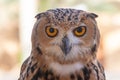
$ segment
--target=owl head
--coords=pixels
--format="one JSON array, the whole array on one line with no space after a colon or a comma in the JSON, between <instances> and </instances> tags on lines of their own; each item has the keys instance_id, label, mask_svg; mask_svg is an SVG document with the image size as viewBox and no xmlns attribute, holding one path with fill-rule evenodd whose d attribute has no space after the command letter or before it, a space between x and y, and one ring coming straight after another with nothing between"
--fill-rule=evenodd
<instances>
[{"instance_id":1,"label":"owl head","mask_svg":"<svg viewBox=\"0 0 120 80\"><path fill-rule=\"evenodd\" d=\"M36 53L32 53L33 55L41 53L41 55L57 62L63 63L67 63L76 61L87 62L95 58L95 53L97 49L99 44L99 40L100 36L96 21L95 22L95 18L98 16L96 14L87 12L82 10L70 9L56 8L58 9L52 9L48 10L45 12L40 13L37 15L36 16L37 20L33 28L32 37L32 51L34 52L34 49Z\"/></svg>"}]
</instances>

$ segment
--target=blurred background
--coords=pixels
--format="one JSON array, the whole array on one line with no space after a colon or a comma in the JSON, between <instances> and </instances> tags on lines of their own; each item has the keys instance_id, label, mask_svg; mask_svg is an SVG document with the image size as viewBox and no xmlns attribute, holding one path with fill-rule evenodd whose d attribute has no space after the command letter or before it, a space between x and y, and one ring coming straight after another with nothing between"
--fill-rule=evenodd
<instances>
[{"instance_id":1,"label":"blurred background","mask_svg":"<svg viewBox=\"0 0 120 80\"><path fill-rule=\"evenodd\" d=\"M100 30L101 36L101 43L97 54L98 58L104 66L105 68L106 76L107 80L120 80L120 0L0 0L0 80L17 80L19 76L20 68L21 65L24 60L30 55L31 47L31 34L32 28L36 19L34 17L37 13L48 10L48 9L61 7L66 8L72 8L85 10L91 12L93 12L99 15L99 17L95 20L97 20L98 26Z\"/></svg>"}]
</instances>

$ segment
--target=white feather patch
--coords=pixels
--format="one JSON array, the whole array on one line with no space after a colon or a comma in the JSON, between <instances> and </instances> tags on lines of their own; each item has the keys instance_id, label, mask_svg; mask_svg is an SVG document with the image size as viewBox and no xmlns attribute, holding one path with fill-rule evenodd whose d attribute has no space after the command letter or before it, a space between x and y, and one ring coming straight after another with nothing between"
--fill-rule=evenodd
<instances>
[{"instance_id":1,"label":"white feather patch","mask_svg":"<svg viewBox=\"0 0 120 80\"><path fill-rule=\"evenodd\" d=\"M68 74L73 73L76 71L78 71L84 67L83 64L82 64L79 62L77 62L73 64L62 64L64 65L54 62L52 63L51 63L49 67L51 68L49 69L51 69L56 72L56 73L60 75L64 75Z\"/></svg>"}]
</instances>

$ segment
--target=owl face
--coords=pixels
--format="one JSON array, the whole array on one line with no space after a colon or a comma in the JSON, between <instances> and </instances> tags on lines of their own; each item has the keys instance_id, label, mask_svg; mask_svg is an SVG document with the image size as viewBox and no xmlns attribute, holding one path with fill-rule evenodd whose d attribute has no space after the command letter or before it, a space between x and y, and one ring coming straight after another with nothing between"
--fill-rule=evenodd
<instances>
[{"instance_id":1,"label":"owl face","mask_svg":"<svg viewBox=\"0 0 120 80\"><path fill-rule=\"evenodd\" d=\"M96 23L94 17L95 19L96 15L92 13L88 13L84 11L72 9L55 9L53 10L49 10L43 13L41 13L36 16L38 20L37 21L35 25L33 30L32 41L33 48L37 45L45 56L48 56L58 61L72 61L82 59L87 59L92 57L95 50L99 43L99 31L98 31Z\"/></svg>"}]
</instances>

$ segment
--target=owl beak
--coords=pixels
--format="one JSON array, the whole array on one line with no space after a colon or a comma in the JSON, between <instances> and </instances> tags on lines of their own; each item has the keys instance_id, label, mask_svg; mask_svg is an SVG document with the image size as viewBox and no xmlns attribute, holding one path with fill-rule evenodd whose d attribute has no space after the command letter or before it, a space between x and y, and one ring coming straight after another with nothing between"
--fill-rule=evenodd
<instances>
[{"instance_id":1,"label":"owl beak","mask_svg":"<svg viewBox=\"0 0 120 80\"><path fill-rule=\"evenodd\" d=\"M60 47L64 54L67 55L70 51L71 49L70 42L67 36L65 36L62 40L62 45Z\"/></svg>"}]
</instances>

